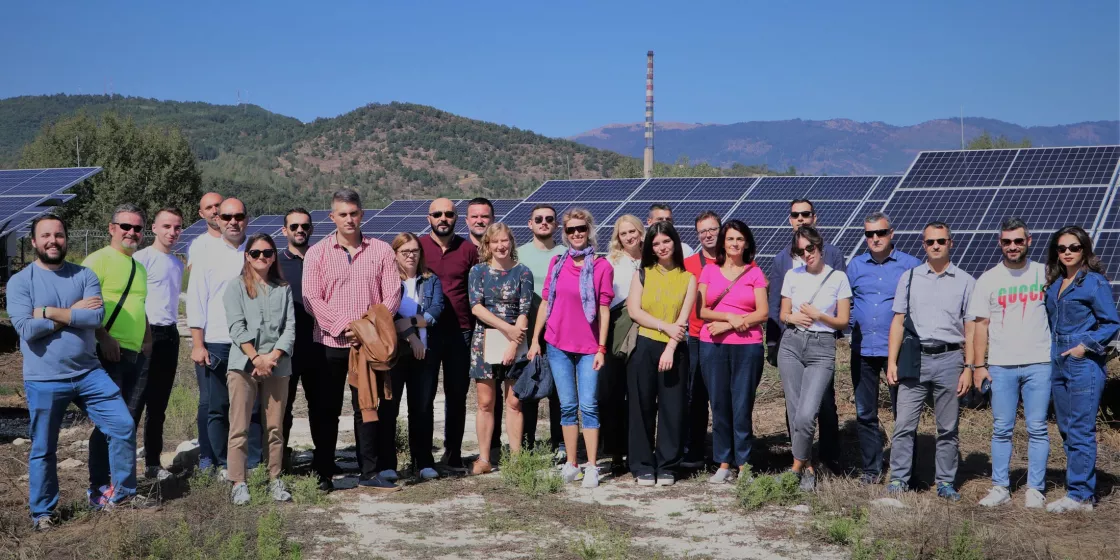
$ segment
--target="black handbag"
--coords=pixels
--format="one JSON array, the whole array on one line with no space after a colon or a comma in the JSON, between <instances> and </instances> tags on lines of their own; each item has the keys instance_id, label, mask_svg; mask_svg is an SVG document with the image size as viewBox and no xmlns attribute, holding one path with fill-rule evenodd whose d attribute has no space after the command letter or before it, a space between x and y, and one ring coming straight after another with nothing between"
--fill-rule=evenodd
<instances>
[{"instance_id":1,"label":"black handbag","mask_svg":"<svg viewBox=\"0 0 1120 560\"><path fill-rule=\"evenodd\" d=\"M909 275L906 292L907 304L907 311L904 318L903 326L904 332L896 363L898 379L918 379L920 375L922 350L920 338L912 318L910 294L914 270L912 269Z\"/></svg>"}]
</instances>

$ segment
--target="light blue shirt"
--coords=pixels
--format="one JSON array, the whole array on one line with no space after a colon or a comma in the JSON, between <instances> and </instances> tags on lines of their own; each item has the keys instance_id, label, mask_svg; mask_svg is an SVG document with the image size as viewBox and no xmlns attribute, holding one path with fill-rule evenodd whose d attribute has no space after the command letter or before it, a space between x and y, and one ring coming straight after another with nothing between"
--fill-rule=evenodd
<instances>
[{"instance_id":1,"label":"light blue shirt","mask_svg":"<svg viewBox=\"0 0 1120 560\"><path fill-rule=\"evenodd\" d=\"M58 271L47 270L35 262L11 277L7 285L7 311L20 340L20 346L23 357L23 374L25 381L53 381L69 379L101 367L96 354L95 329L100 328L104 315L103 307L95 310L71 309L71 324L59 329L53 320L32 318L34 309L45 307L68 308L82 299L101 296L100 284L92 270L66 261Z\"/></svg>"},{"instance_id":2,"label":"light blue shirt","mask_svg":"<svg viewBox=\"0 0 1120 560\"><path fill-rule=\"evenodd\" d=\"M900 278L907 271L920 265L921 261L908 254L893 249L883 262L877 262L869 252L854 257L848 265L847 273L853 296L851 315L852 343L853 348L858 348L860 355L871 357L888 357L888 343L890 327L894 317L893 304Z\"/></svg>"}]
</instances>

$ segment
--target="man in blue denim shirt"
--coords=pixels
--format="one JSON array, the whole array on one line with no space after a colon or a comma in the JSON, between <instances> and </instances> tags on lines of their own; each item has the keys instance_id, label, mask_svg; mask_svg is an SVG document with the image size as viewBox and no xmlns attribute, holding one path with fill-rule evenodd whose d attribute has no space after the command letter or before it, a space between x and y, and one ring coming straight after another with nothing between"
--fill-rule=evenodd
<instances>
[{"instance_id":1,"label":"man in blue denim shirt","mask_svg":"<svg viewBox=\"0 0 1120 560\"><path fill-rule=\"evenodd\" d=\"M852 313L851 372L857 415L857 429L862 457L862 471L861 482L865 484L877 483L881 476L883 463L883 443L880 434L878 411L880 375L886 371L889 333L894 314L892 307L899 280L905 272L921 264L917 258L894 249L892 241L894 231L887 216L879 211L865 217L864 224L868 252L854 257L848 266L847 273L853 294ZM896 400L897 387L890 386L892 411Z\"/></svg>"},{"instance_id":2,"label":"man in blue denim shirt","mask_svg":"<svg viewBox=\"0 0 1120 560\"><path fill-rule=\"evenodd\" d=\"M10 278L7 288L7 311L20 339L25 393L30 416L29 499L33 524L37 530L49 530L53 513L59 499L56 448L64 410L74 402L85 411L98 429L108 437L108 458L114 492L105 505L112 508L131 498L136 492L135 459L135 425L118 387L101 366L96 353L95 329L100 327L104 315L99 282L91 270L65 261L67 249L67 227L60 218L49 214L35 219L31 225L31 243L39 259Z\"/></svg>"}]
</instances>

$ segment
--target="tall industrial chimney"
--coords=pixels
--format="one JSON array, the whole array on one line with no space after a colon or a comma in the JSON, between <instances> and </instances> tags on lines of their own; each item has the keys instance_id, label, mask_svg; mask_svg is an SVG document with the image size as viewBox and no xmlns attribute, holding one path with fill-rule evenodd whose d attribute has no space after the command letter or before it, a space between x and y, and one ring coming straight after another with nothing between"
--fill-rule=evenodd
<instances>
[{"instance_id":1,"label":"tall industrial chimney","mask_svg":"<svg viewBox=\"0 0 1120 560\"><path fill-rule=\"evenodd\" d=\"M646 179L652 177L654 164L654 144L653 140L654 132L653 107L654 107L653 88L653 61L654 53L651 49L647 54L646 106L645 117L645 138L644 161L643 175Z\"/></svg>"}]
</instances>

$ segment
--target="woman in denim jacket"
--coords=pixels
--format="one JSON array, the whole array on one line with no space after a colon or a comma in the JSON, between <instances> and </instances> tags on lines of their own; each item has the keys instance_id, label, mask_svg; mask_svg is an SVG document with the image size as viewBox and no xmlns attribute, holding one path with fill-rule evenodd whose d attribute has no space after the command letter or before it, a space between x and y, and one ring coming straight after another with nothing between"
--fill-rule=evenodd
<instances>
[{"instance_id":1,"label":"woman in denim jacket","mask_svg":"<svg viewBox=\"0 0 1120 560\"><path fill-rule=\"evenodd\" d=\"M391 372L393 398L381 400L378 409L378 470L381 478L393 482L397 480L397 451L395 443L396 424L402 392L407 392L408 406L408 437L412 471L422 479L438 478L432 451L434 418L434 399L439 368L438 361L428 359L427 349L439 343L435 329L427 328L435 324L444 306L444 296L439 278L426 269L422 246L414 234L406 232L400 234L391 242L402 281L402 302L395 318L398 335L398 359Z\"/></svg>"},{"instance_id":2,"label":"woman in denim jacket","mask_svg":"<svg viewBox=\"0 0 1120 560\"><path fill-rule=\"evenodd\" d=\"M1103 274L1103 266L1093 253L1091 239L1081 227L1067 226L1053 235L1048 249L1046 303L1052 337L1052 394L1058 426L1063 439L1067 460L1067 496L1048 504L1047 510L1054 513L1073 511L1091 511L1094 506L1096 481L1095 465L1097 453L1096 420L1106 376L1107 347L1120 329L1120 320L1108 280Z\"/></svg>"}]
</instances>

